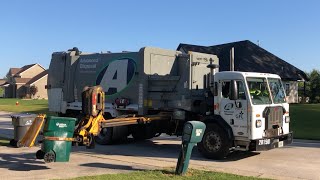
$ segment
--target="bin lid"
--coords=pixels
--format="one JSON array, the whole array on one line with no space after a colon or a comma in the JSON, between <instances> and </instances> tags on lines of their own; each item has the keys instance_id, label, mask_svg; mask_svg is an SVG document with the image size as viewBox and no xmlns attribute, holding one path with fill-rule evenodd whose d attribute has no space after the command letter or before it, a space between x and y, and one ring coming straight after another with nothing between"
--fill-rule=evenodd
<instances>
[{"instance_id":1,"label":"bin lid","mask_svg":"<svg viewBox=\"0 0 320 180\"><path fill-rule=\"evenodd\" d=\"M36 114L28 113L17 113L19 114L15 114L11 115L11 118L17 118L15 119L22 118L27 117L25 118L32 117L36 117L37 115Z\"/></svg>"}]
</instances>

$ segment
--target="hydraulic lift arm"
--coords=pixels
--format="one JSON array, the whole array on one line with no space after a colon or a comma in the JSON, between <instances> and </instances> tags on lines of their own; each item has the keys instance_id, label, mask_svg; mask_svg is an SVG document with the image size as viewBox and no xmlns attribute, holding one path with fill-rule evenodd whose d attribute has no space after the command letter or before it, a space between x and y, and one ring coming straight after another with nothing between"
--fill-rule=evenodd
<instances>
[{"instance_id":1,"label":"hydraulic lift arm","mask_svg":"<svg viewBox=\"0 0 320 180\"><path fill-rule=\"evenodd\" d=\"M137 117L136 115L126 115L117 117L117 118L105 120L103 116L104 114L104 103L105 97L104 92L101 86L94 86L92 87L86 87L82 94L82 112L84 116L79 123L74 133L74 140L77 144L86 146L89 148L94 148L94 136L98 135L102 127L112 127L128 125L137 124L143 124L148 123L155 120L171 120L171 114L162 113L157 115L153 115L141 117Z\"/></svg>"},{"instance_id":2,"label":"hydraulic lift arm","mask_svg":"<svg viewBox=\"0 0 320 180\"><path fill-rule=\"evenodd\" d=\"M103 116L104 112L104 100L105 98L103 90L101 86L95 86L91 87L86 87L82 93L82 112L84 116L80 121L74 133L75 141L78 144L87 146L89 148L94 148L94 136L96 136L99 134L101 127L101 122L105 121Z\"/></svg>"},{"instance_id":3,"label":"hydraulic lift arm","mask_svg":"<svg viewBox=\"0 0 320 180\"><path fill-rule=\"evenodd\" d=\"M148 123L155 120L171 120L171 113L162 113L155 115L144 116L144 117L134 115L125 115L112 119L105 120L103 116L104 114L104 103L105 97L104 92L101 86L94 86L92 87L86 87L82 94L82 109L83 117L80 121L76 127L74 131L73 138L67 138L45 137L46 140L67 141L71 141L78 145L84 145L90 148L94 148L95 144L94 137L100 133L101 128L108 127L112 127L128 125L139 124L143 124ZM39 115L35 120L30 128L24 137L19 143L20 146L25 146L32 147L44 123L45 119L45 115Z\"/></svg>"}]
</instances>

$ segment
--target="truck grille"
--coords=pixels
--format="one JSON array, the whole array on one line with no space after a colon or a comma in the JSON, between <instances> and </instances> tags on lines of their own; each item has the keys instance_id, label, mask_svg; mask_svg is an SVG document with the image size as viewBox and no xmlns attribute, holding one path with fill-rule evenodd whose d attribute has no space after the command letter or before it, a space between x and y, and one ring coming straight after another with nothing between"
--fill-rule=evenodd
<instances>
[{"instance_id":1,"label":"truck grille","mask_svg":"<svg viewBox=\"0 0 320 180\"><path fill-rule=\"evenodd\" d=\"M266 107L263 113L263 117L265 118L265 124L266 130L269 129L276 129L283 126L283 117L284 111L282 107L281 106L278 106L274 107Z\"/></svg>"}]
</instances>

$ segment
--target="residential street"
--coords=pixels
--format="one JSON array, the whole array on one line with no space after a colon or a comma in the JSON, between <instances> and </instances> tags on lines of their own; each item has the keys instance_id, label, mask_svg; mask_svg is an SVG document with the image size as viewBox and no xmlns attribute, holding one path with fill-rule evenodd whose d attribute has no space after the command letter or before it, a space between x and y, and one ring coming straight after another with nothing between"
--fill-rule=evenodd
<instances>
[{"instance_id":1,"label":"residential street","mask_svg":"<svg viewBox=\"0 0 320 180\"><path fill-rule=\"evenodd\" d=\"M124 172L145 169L157 169L175 167L176 164L181 142L179 138L166 136L162 136L149 141L137 142L133 142L130 138L127 143L109 146L103 146L97 145L95 149L89 150L83 147L73 147L73 151L69 163L56 163L46 164L41 160L35 159L35 153L40 147L26 148L16 148L0 146L0 172L2 176L12 179L25 179L26 177L32 179L44 179L67 178L82 176ZM280 179L320 179L320 143L316 141L307 141L295 140L293 144L289 146L260 153L252 152L250 153L240 152L232 154L227 160L219 161L209 160L202 157L198 152L195 146L190 164L191 168L211 170L232 173L241 175ZM11 120L8 113L0 112L0 136L12 137L12 131Z\"/></svg>"}]
</instances>

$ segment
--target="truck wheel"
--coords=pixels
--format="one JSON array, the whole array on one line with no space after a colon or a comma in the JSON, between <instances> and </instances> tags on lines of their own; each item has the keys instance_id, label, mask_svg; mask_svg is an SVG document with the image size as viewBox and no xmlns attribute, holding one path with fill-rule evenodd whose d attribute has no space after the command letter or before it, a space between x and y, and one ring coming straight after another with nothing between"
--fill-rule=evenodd
<instances>
[{"instance_id":1,"label":"truck wheel","mask_svg":"<svg viewBox=\"0 0 320 180\"><path fill-rule=\"evenodd\" d=\"M227 137L227 135L218 125L212 124L208 124L203 137L202 141L197 144L198 149L201 154L205 157L211 159L222 159L226 157L229 153L230 144L231 144Z\"/></svg>"},{"instance_id":2,"label":"truck wheel","mask_svg":"<svg viewBox=\"0 0 320 180\"><path fill-rule=\"evenodd\" d=\"M99 136L95 136L95 140L98 144L103 145L108 145L113 144L112 136L113 132L113 128L111 127L107 128L102 128L99 134L97 135Z\"/></svg>"},{"instance_id":3,"label":"truck wheel","mask_svg":"<svg viewBox=\"0 0 320 180\"><path fill-rule=\"evenodd\" d=\"M132 135L134 139L139 141L142 140L150 139L154 137L156 133L153 131L153 127L152 126L142 125L136 125L133 130L132 133Z\"/></svg>"}]
</instances>

